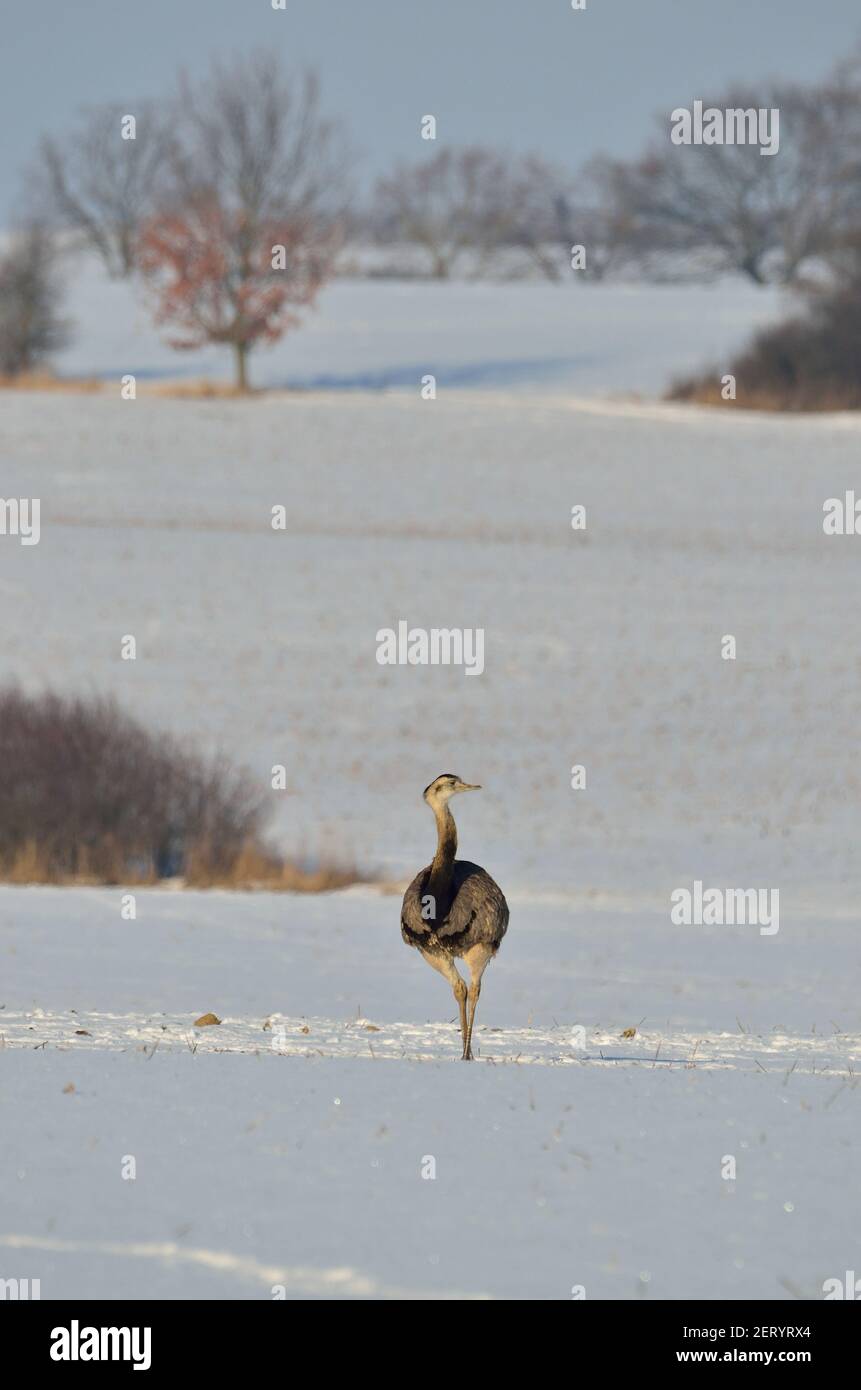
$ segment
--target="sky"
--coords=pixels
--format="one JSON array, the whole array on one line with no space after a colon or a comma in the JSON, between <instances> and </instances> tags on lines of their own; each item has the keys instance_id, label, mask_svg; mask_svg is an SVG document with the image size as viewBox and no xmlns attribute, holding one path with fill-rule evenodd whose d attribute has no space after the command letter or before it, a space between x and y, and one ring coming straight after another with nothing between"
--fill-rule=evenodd
<instances>
[{"instance_id":1,"label":"sky","mask_svg":"<svg viewBox=\"0 0 861 1390\"><path fill-rule=\"evenodd\" d=\"M117 100L133 111L135 101L168 93L179 68L203 77L212 57L262 48L281 52L288 68L311 65L321 74L326 109L344 120L359 158L356 173L359 185L420 152L419 121L427 113L437 117L438 142L487 143L507 150L533 150L575 168L597 152L633 156L651 133L653 115L717 92L728 83L780 78L819 78L861 39L861 6L854 0L588 0L585 11L572 11L571 0L287 0L283 11L266 0L0 0L0 223L15 215L21 173L43 130L59 135L81 105Z\"/></svg>"}]
</instances>

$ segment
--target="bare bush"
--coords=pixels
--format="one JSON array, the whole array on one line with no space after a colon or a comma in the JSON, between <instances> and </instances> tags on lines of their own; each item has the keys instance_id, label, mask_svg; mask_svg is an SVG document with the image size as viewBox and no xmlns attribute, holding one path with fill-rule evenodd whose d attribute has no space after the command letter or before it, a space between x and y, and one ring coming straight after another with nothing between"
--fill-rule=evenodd
<instances>
[{"instance_id":1,"label":"bare bush","mask_svg":"<svg viewBox=\"0 0 861 1390\"><path fill-rule=\"evenodd\" d=\"M811 293L809 312L757 334L750 347L731 363L730 370L737 383L736 403L744 408L798 411L861 409L861 276L848 283ZM716 371L676 383L669 392L669 398L710 404L721 402L719 375Z\"/></svg>"},{"instance_id":2,"label":"bare bush","mask_svg":"<svg viewBox=\"0 0 861 1390\"><path fill-rule=\"evenodd\" d=\"M60 315L58 308L61 295L55 252L51 238L43 229L33 226L15 235L0 261L0 375L13 377L33 371L53 352L63 347L70 336L70 323Z\"/></svg>"},{"instance_id":3,"label":"bare bush","mask_svg":"<svg viewBox=\"0 0 861 1390\"><path fill-rule=\"evenodd\" d=\"M111 882L123 877L152 878L173 870L192 854L214 872L227 874L249 845L258 845L265 817L265 799L249 775L222 762L203 758L170 737L152 733L108 699L64 698L50 693L31 698L14 687L0 690L0 766L3 770L3 791L0 800L0 872L20 878L23 865L39 866L37 877L58 880L83 876Z\"/></svg>"}]
</instances>

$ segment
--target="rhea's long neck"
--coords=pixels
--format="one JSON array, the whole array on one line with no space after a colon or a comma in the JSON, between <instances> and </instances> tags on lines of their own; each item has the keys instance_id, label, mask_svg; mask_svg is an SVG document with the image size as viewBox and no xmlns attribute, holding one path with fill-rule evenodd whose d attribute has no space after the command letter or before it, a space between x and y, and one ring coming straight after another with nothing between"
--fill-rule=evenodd
<instances>
[{"instance_id":1,"label":"rhea's long neck","mask_svg":"<svg viewBox=\"0 0 861 1390\"><path fill-rule=\"evenodd\" d=\"M455 822L447 805L433 808L437 824L438 842L427 885L427 892L436 899L438 918L444 915L448 908L455 857L457 849L457 832Z\"/></svg>"}]
</instances>

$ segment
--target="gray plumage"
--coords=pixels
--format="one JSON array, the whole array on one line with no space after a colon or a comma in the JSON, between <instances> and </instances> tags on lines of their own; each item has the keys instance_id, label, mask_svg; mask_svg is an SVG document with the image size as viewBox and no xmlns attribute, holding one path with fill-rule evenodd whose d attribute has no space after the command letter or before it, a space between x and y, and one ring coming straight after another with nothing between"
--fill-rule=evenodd
<instances>
[{"instance_id":1,"label":"gray plumage","mask_svg":"<svg viewBox=\"0 0 861 1390\"><path fill-rule=\"evenodd\" d=\"M425 790L423 796L434 813L438 832L437 852L431 864L421 871L407 888L401 908L401 932L404 942L418 949L425 960L448 979L459 1006L464 1060L472 1060L471 1041L475 1012L481 988L481 977L488 962L494 957L507 929L510 913L502 891L486 871L470 861L456 859L457 830L447 803L455 793L480 789L451 774L441 774ZM470 972L471 982L468 988L454 965L455 958L463 958Z\"/></svg>"},{"instance_id":2,"label":"gray plumage","mask_svg":"<svg viewBox=\"0 0 861 1390\"><path fill-rule=\"evenodd\" d=\"M507 930L509 911L504 895L496 883L482 867L465 860L456 860L453 865L452 898L447 910L440 904L437 910L444 913L441 920L429 921L422 918L422 907L432 866L428 866L417 875L405 892L401 916L402 937L408 945L437 947L460 957L471 947L480 943L490 946L495 954Z\"/></svg>"}]
</instances>

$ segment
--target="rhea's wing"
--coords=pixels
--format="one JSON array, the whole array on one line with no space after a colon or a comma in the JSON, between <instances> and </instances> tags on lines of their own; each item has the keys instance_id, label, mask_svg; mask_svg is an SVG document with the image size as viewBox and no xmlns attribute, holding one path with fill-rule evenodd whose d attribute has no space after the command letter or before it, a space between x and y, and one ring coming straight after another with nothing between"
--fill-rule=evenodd
<instances>
[{"instance_id":1,"label":"rhea's wing","mask_svg":"<svg viewBox=\"0 0 861 1390\"><path fill-rule=\"evenodd\" d=\"M426 866L415 878L406 890L403 900L401 912L401 920L402 932L424 938L436 927L436 922L425 918L421 913L425 901L424 888L430 872L430 866Z\"/></svg>"},{"instance_id":2,"label":"rhea's wing","mask_svg":"<svg viewBox=\"0 0 861 1390\"><path fill-rule=\"evenodd\" d=\"M481 867L468 861L456 861L454 868L453 890L454 896L443 925L437 928L439 936L459 936L468 932L471 940L497 946L506 932L509 918L508 906L502 891L489 874Z\"/></svg>"}]
</instances>

